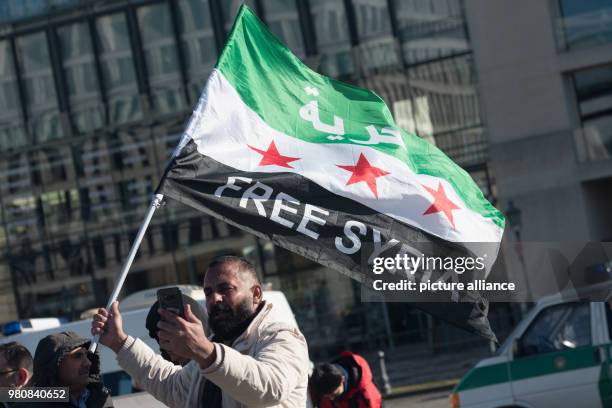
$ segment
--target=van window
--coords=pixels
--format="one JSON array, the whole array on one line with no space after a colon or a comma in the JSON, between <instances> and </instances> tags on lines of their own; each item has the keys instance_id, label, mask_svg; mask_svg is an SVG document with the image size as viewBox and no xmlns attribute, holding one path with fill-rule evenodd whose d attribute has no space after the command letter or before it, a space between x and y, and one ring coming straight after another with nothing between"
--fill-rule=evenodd
<instances>
[{"instance_id":1,"label":"van window","mask_svg":"<svg viewBox=\"0 0 612 408\"><path fill-rule=\"evenodd\" d=\"M560 305L554 306L544 309L535 319L521 338L519 344L519 356L523 357L526 356L570 349L590 345L591 341L590 314L590 308L588 303L567 303Z\"/></svg>"}]
</instances>

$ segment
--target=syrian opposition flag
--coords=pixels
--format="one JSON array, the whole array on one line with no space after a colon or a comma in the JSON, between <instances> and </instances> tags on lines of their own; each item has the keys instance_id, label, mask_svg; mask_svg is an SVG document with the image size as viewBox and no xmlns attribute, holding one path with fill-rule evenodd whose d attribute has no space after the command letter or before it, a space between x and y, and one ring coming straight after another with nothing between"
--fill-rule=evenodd
<instances>
[{"instance_id":1,"label":"syrian opposition flag","mask_svg":"<svg viewBox=\"0 0 612 408\"><path fill-rule=\"evenodd\" d=\"M504 226L504 216L488 202L470 176L433 145L397 127L386 104L373 92L327 78L309 69L271 34L265 25L246 7L242 6L226 45L208 81L183 138L176 150L158 192L225 221L242 229L366 283L374 258L396 254L436 256L480 256L484 250L487 267L478 276L471 274L470 279L484 277L496 257ZM490 338L495 338L488 325L486 300L472 296L456 299L454 304L419 303L419 307L439 317Z\"/></svg>"}]
</instances>

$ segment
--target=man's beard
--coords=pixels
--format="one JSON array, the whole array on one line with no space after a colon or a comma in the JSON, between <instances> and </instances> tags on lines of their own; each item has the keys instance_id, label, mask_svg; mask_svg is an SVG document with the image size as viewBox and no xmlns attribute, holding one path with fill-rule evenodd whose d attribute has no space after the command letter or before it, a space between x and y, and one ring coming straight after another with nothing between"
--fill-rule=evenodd
<instances>
[{"instance_id":1,"label":"man's beard","mask_svg":"<svg viewBox=\"0 0 612 408\"><path fill-rule=\"evenodd\" d=\"M223 339L228 339L241 333L233 333L241 327L242 323L246 322L254 313L251 307L252 301L251 299L246 298L233 309L225 303L219 303L212 306L209 312L209 324L213 331L216 337Z\"/></svg>"}]
</instances>

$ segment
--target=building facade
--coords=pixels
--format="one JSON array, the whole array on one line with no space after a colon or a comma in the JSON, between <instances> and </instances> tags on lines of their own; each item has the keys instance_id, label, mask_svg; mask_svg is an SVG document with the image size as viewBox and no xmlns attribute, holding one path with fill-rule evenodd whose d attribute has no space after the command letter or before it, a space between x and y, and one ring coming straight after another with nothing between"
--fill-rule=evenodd
<instances>
[{"instance_id":1,"label":"building facade","mask_svg":"<svg viewBox=\"0 0 612 408\"><path fill-rule=\"evenodd\" d=\"M501 210L510 199L522 212L521 237L527 241L612 241L612 94L612 2L608 0L564 0L492 2L474 0L466 2L466 13L471 35L483 109L486 116L491 160L496 175Z\"/></svg>"},{"instance_id":2,"label":"building facade","mask_svg":"<svg viewBox=\"0 0 612 408\"><path fill-rule=\"evenodd\" d=\"M9 1L0 2L0 307L0 321L37 316L77 316L84 310L105 304L167 160L177 142L225 40L241 1L225 0L81 0ZM487 128L482 117L472 48L462 0L254 0L246 2L290 49L317 72L375 90L387 103L400 126L432 141L472 174L487 196L494 197L494 183L488 164ZM154 217L126 281L122 295L166 283L201 283L204 266L216 254L232 252L248 256L261 271L263 280L286 293L315 358L327 355L338 348L371 349L462 337L446 326L441 326L406 304L361 304L358 283L179 204L170 201Z\"/></svg>"}]
</instances>

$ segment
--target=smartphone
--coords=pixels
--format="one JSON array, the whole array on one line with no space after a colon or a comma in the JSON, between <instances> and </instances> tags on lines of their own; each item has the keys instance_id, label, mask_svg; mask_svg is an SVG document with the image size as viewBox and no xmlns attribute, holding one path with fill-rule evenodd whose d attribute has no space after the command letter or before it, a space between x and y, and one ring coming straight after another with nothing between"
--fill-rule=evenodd
<instances>
[{"instance_id":1,"label":"smartphone","mask_svg":"<svg viewBox=\"0 0 612 408\"><path fill-rule=\"evenodd\" d=\"M160 308L170 311L184 318L184 309L182 295L181 290L177 287L172 287L170 288L162 288L157 291L157 296Z\"/></svg>"}]
</instances>

